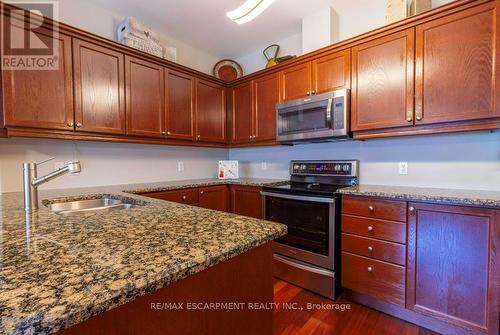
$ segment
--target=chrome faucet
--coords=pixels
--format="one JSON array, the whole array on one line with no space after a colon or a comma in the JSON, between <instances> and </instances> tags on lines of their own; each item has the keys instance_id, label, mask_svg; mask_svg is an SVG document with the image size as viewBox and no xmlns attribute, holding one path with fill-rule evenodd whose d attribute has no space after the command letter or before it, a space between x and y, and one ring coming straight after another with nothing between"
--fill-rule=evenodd
<instances>
[{"instance_id":1,"label":"chrome faucet","mask_svg":"<svg viewBox=\"0 0 500 335\"><path fill-rule=\"evenodd\" d=\"M66 163L65 166L46 175L38 178L37 175L37 166L48 161L45 161L41 163L23 162L23 180L24 202L25 212L31 212L38 209L38 187L43 184L51 180L68 173L72 175L81 173L81 165L79 161L74 161Z\"/></svg>"}]
</instances>

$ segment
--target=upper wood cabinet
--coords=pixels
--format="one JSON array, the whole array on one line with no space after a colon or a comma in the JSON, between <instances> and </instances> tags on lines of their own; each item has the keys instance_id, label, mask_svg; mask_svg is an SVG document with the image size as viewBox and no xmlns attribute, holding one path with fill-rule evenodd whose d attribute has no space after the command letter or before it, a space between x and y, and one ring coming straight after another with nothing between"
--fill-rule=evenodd
<instances>
[{"instance_id":1,"label":"upper wood cabinet","mask_svg":"<svg viewBox=\"0 0 500 335\"><path fill-rule=\"evenodd\" d=\"M138 59L126 56L125 61L126 97L127 134L157 137L162 137L164 132L165 113L164 102L164 80L163 67L155 64Z\"/></svg>"},{"instance_id":2,"label":"upper wood cabinet","mask_svg":"<svg viewBox=\"0 0 500 335\"><path fill-rule=\"evenodd\" d=\"M278 73L272 74L257 78L253 81L254 95L254 121L254 140L258 141L275 140L276 138L276 106L280 101L280 92L279 77Z\"/></svg>"},{"instance_id":3,"label":"upper wood cabinet","mask_svg":"<svg viewBox=\"0 0 500 335\"><path fill-rule=\"evenodd\" d=\"M76 129L80 131L100 133L119 134L125 134L125 102L124 57L123 53L81 40L73 39L73 48L74 77L75 99L75 121Z\"/></svg>"},{"instance_id":4,"label":"upper wood cabinet","mask_svg":"<svg viewBox=\"0 0 500 335\"><path fill-rule=\"evenodd\" d=\"M221 186L215 186L203 188L200 188L199 193L199 207L206 208L226 212L228 212L228 190L227 186L223 185Z\"/></svg>"},{"instance_id":5,"label":"upper wood cabinet","mask_svg":"<svg viewBox=\"0 0 500 335\"><path fill-rule=\"evenodd\" d=\"M256 80L243 83L231 89L231 111L232 129L231 141L234 143L250 143L256 141L268 141L276 139L276 113L275 108L280 99L279 73L274 73L254 79Z\"/></svg>"},{"instance_id":6,"label":"upper wood cabinet","mask_svg":"<svg viewBox=\"0 0 500 335\"><path fill-rule=\"evenodd\" d=\"M231 89L231 106L232 114L231 121L232 119L231 132L231 141L235 143L249 142L253 139L254 133L254 126L255 122L254 117L253 99L252 88L252 81L238 85Z\"/></svg>"},{"instance_id":7,"label":"upper wood cabinet","mask_svg":"<svg viewBox=\"0 0 500 335\"><path fill-rule=\"evenodd\" d=\"M412 310L459 326L475 333L498 334L499 330L500 264L498 260L498 251L500 240L500 212L488 209L415 203L410 203L409 225L408 230L407 307Z\"/></svg>"},{"instance_id":8,"label":"upper wood cabinet","mask_svg":"<svg viewBox=\"0 0 500 335\"><path fill-rule=\"evenodd\" d=\"M416 125L444 122L480 119L496 117L500 117L500 108L496 103L496 97L500 94L495 87L495 45L498 40L498 28L494 1L417 26L416 33Z\"/></svg>"},{"instance_id":9,"label":"upper wood cabinet","mask_svg":"<svg viewBox=\"0 0 500 335\"><path fill-rule=\"evenodd\" d=\"M414 101L414 52L415 30L412 28L355 46L352 50L352 87L351 110L351 127L353 131L378 129L413 125Z\"/></svg>"},{"instance_id":10,"label":"upper wood cabinet","mask_svg":"<svg viewBox=\"0 0 500 335\"><path fill-rule=\"evenodd\" d=\"M44 129L73 130L73 93L71 49L71 38L63 34L59 34L58 38L55 42L55 47L59 48L59 66L57 70L2 70L3 93L5 126L27 127ZM42 39L52 39L54 34L44 29L37 29L37 36Z\"/></svg>"},{"instance_id":11,"label":"upper wood cabinet","mask_svg":"<svg viewBox=\"0 0 500 335\"><path fill-rule=\"evenodd\" d=\"M351 74L351 49L341 51L318 58L312 61L312 94L319 94L334 90L346 88L350 88Z\"/></svg>"},{"instance_id":12,"label":"upper wood cabinet","mask_svg":"<svg viewBox=\"0 0 500 335\"><path fill-rule=\"evenodd\" d=\"M225 125L226 121L225 96L225 87L213 83L208 81L196 79L196 129L197 139L201 141L212 142L225 142L226 138L226 129Z\"/></svg>"},{"instance_id":13,"label":"upper wood cabinet","mask_svg":"<svg viewBox=\"0 0 500 335\"><path fill-rule=\"evenodd\" d=\"M299 64L285 69L280 72L282 91L282 100L290 100L302 98L311 95L311 65L309 61L305 63Z\"/></svg>"},{"instance_id":14,"label":"upper wood cabinet","mask_svg":"<svg viewBox=\"0 0 500 335\"><path fill-rule=\"evenodd\" d=\"M166 112L166 121L167 137L172 138L191 140L195 140L195 79L190 75L172 70L166 70L166 101L167 105Z\"/></svg>"}]
</instances>

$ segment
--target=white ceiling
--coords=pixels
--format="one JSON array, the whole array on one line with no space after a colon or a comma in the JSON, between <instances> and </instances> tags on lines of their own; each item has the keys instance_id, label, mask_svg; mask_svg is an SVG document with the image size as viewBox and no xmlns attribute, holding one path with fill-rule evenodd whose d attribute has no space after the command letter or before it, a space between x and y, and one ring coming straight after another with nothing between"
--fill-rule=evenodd
<instances>
[{"instance_id":1,"label":"white ceiling","mask_svg":"<svg viewBox=\"0 0 500 335\"><path fill-rule=\"evenodd\" d=\"M347 11L360 10L363 6L377 2L384 7L386 0L277 0L261 15L251 22L243 25L238 25L226 17L225 13L240 6L245 0L109 0L91 0L99 5L109 10L125 16L134 16L158 31L202 49L220 57L237 58L259 50L262 46L301 32L301 18L329 4L341 15Z\"/></svg>"}]
</instances>

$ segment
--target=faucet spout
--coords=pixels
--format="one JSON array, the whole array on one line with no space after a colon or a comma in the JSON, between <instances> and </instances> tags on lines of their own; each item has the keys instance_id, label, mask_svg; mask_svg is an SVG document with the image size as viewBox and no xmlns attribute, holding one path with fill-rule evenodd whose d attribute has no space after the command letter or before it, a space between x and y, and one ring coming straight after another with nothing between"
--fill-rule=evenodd
<instances>
[{"instance_id":1,"label":"faucet spout","mask_svg":"<svg viewBox=\"0 0 500 335\"><path fill-rule=\"evenodd\" d=\"M65 166L46 175L41 177L37 177L37 163L23 163L23 183L24 197L25 211L28 212L38 209L38 188L39 186L67 173L71 175L77 174L81 172L81 165L79 161L74 161L66 164Z\"/></svg>"}]
</instances>

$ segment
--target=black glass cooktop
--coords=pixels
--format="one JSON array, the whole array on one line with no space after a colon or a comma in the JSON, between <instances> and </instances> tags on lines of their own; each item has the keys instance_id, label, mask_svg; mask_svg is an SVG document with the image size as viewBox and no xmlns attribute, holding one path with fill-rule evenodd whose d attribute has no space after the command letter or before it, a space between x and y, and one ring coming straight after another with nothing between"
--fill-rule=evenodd
<instances>
[{"instance_id":1,"label":"black glass cooktop","mask_svg":"<svg viewBox=\"0 0 500 335\"><path fill-rule=\"evenodd\" d=\"M290 184L279 186L264 186L263 191L267 192L271 192L287 194L300 195L311 195L327 197L333 197L337 195L337 190L348 186L344 185L334 185L314 183L290 183Z\"/></svg>"}]
</instances>

